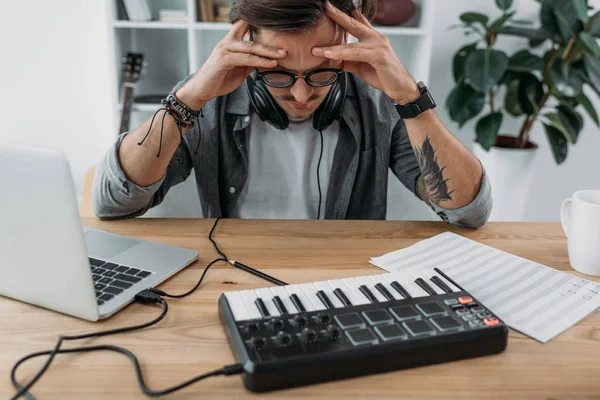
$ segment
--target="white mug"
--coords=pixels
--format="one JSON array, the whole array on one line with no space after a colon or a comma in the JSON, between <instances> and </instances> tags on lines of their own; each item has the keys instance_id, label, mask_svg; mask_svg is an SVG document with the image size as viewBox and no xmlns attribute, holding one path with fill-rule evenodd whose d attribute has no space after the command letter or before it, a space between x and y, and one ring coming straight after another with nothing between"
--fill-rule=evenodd
<instances>
[{"instance_id":1,"label":"white mug","mask_svg":"<svg viewBox=\"0 0 600 400\"><path fill-rule=\"evenodd\" d=\"M574 269L584 274L596 276L600 276L600 190L586 190L574 193L572 197L564 201L561 206L561 222L568 241L568 252L571 265Z\"/></svg>"}]
</instances>

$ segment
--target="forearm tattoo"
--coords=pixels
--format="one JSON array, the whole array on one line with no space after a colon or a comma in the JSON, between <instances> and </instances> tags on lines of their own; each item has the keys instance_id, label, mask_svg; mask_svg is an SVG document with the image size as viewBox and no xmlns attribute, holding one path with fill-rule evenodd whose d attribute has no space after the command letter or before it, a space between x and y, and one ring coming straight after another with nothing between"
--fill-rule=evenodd
<instances>
[{"instance_id":1,"label":"forearm tattoo","mask_svg":"<svg viewBox=\"0 0 600 400\"><path fill-rule=\"evenodd\" d=\"M451 201L452 199L451 195L454 191L449 191L447 183L448 179L444 179L443 174L445 167L440 167L436 157L434 148L431 144L429 137L426 138L421 148L415 147L414 152L421 171L421 177L429 198L435 202L438 203L445 200Z\"/></svg>"}]
</instances>

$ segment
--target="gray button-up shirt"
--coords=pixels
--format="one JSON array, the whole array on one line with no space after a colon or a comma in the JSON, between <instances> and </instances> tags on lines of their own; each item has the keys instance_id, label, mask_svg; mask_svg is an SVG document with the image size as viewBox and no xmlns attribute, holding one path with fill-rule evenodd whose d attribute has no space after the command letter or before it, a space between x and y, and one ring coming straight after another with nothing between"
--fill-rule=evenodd
<instances>
[{"instance_id":1,"label":"gray button-up shirt","mask_svg":"<svg viewBox=\"0 0 600 400\"><path fill-rule=\"evenodd\" d=\"M202 215L207 218L229 217L248 176L248 155L245 147L250 121L251 108L246 87L242 85L231 94L210 100L203 108L204 118L200 118L199 124L186 132L170 163L164 176L156 183L146 187L141 187L127 179L120 166L117 155L120 144L127 132L119 136L98 167L94 181L92 197L93 207L97 216L103 219L127 218L142 215L150 208L161 203L170 188L184 181L194 168ZM334 153L325 206L325 219L386 219L388 175L389 170L412 192L420 198L417 186L420 170L410 142L404 122L395 110L393 101L382 92L371 87L355 75L349 74L347 95L340 121L340 134ZM449 210L441 208L432 203L428 205L444 220L453 224L474 227L482 226L487 220L492 208L491 189L485 170L479 192L471 203L459 209ZM190 76L173 88L174 92L192 77Z\"/></svg>"}]
</instances>

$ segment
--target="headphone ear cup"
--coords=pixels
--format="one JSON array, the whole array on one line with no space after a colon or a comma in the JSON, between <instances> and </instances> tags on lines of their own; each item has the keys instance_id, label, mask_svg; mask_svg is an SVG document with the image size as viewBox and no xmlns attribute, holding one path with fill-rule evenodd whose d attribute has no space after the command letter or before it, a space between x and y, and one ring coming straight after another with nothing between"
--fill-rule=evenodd
<instances>
[{"instance_id":1,"label":"headphone ear cup","mask_svg":"<svg viewBox=\"0 0 600 400\"><path fill-rule=\"evenodd\" d=\"M280 130L286 129L289 125L289 120L285 112L277 103L264 84L260 81L256 82L252 76L248 76L246 79L246 85L250 100L251 103L256 113L262 121L266 121L276 128Z\"/></svg>"},{"instance_id":2,"label":"headphone ear cup","mask_svg":"<svg viewBox=\"0 0 600 400\"><path fill-rule=\"evenodd\" d=\"M347 78L345 72L340 75L338 80L334 83L328 94L323 102L315 112L313 118L313 128L319 131L325 130L329 125L340 118L343 110L343 106L345 102L347 90Z\"/></svg>"}]
</instances>

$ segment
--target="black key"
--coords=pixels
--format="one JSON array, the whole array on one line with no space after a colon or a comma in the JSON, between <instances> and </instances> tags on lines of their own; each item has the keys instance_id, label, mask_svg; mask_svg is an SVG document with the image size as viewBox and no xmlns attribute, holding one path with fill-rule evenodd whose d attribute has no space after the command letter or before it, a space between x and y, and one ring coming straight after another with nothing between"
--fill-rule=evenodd
<instances>
[{"instance_id":1,"label":"black key","mask_svg":"<svg viewBox=\"0 0 600 400\"><path fill-rule=\"evenodd\" d=\"M94 273L101 275L108 270L105 269L100 267L97 267L95 271L94 272Z\"/></svg>"},{"instance_id":2,"label":"black key","mask_svg":"<svg viewBox=\"0 0 600 400\"><path fill-rule=\"evenodd\" d=\"M430 295L435 295L437 294L434 289L433 289L421 278L417 278L414 282L418 285Z\"/></svg>"},{"instance_id":3,"label":"black key","mask_svg":"<svg viewBox=\"0 0 600 400\"><path fill-rule=\"evenodd\" d=\"M397 281L393 281L392 283L391 281L391 286L402 296L406 299L408 299L412 297Z\"/></svg>"},{"instance_id":4,"label":"black key","mask_svg":"<svg viewBox=\"0 0 600 400\"><path fill-rule=\"evenodd\" d=\"M96 293L96 297L98 297L102 295L103 294L99 291L94 292Z\"/></svg>"},{"instance_id":5,"label":"black key","mask_svg":"<svg viewBox=\"0 0 600 400\"><path fill-rule=\"evenodd\" d=\"M433 276L430 280L446 293L452 293L452 289L437 276Z\"/></svg>"},{"instance_id":6,"label":"black key","mask_svg":"<svg viewBox=\"0 0 600 400\"><path fill-rule=\"evenodd\" d=\"M255 303L260 312L263 317L269 317L270 315L266 307L266 306L261 298L257 298L255 301Z\"/></svg>"},{"instance_id":7,"label":"black key","mask_svg":"<svg viewBox=\"0 0 600 400\"><path fill-rule=\"evenodd\" d=\"M150 273L152 272L146 271L141 271L135 276L138 276L142 278L144 278L152 274Z\"/></svg>"},{"instance_id":8,"label":"black key","mask_svg":"<svg viewBox=\"0 0 600 400\"><path fill-rule=\"evenodd\" d=\"M344 305L345 306L352 306L352 304L351 302L340 288L336 288L334 291L334 293L338 298Z\"/></svg>"},{"instance_id":9,"label":"black key","mask_svg":"<svg viewBox=\"0 0 600 400\"><path fill-rule=\"evenodd\" d=\"M110 294L103 294L100 298L101 300L106 301L107 301L113 298L114 296Z\"/></svg>"},{"instance_id":10,"label":"black key","mask_svg":"<svg viewBox=\"0 0 600 400\"><path fill-rule=\"evenodd\" d=\"M112 263L107 263L103 265L102 264L102 268L110 270L112 270L118 267L118 264Z\"/></svg>"},{"instance_id":11,"label":"black key","mask_svg":"<svg viewBox=\"0 0 600 400\"><path fill-rule=\"evenodd\" d=\"M389 301L395 300L394 299L394 297L392 295L383 284L379 283L378 282L375 286L376 289Z\"/></svg>"},{"instance_id":12,"label":"black key","mask_svg":"<svg viewBox=\"0 0 600 400\"><path fill-rule=\"evenodd\" d=\"M103 273L103 276L108 277L112 277L118 274L116 273L118 272L112 271L105 271L107 272Z\"/></svg>"},{"instance_id":13,"label":"black key","mask_svg":"<svg viewBox=\"0 0 600 400\"><path fill-rule=\"evenodd\" d=\"M299 312L306 312L306 310L298 296L296 294L292 294L290 297L290 299L296 308Z\"/></svg>"},{"instance_id":14,"label":"black key","mask_svg":"<svg viewBox=\"0 0 600 400\"><path fill-rule=\"evenodd\" d=\"M119 266L113 270L116 270L114 271L120 272L124 272L128 270L130 268L123 266Z\"/></svg>"},{"instance_id":15,"label":"black key","mask_svg":"<svg viewBox=\"0 0 600 400\"><path fill-rule=\"evenodd\" d=\"M118 274L113 278L128 282L132 283L136 283L142 280L141 279L141 278L128 275L124 274Z\"/></svg>"},{"instance_id":16,"label":"black key","mask_svg":"<svg viewBox=\"0 0 600 400\"><path fill-rule=\"evenodd\" d=\"M91 272L94 273L95 273L95 272L97 268L92 266L89 268L91 268Z\"/></svg>"},{"instance_id":17,"label":"black key","mask_svg":"<svg viewBox=\"0 0 600 400\"><path fill-rule=\"evenodd\" d=\"M125 282L116 280L112 282L111 282L110 286L126 289L132 286L132 285L133 284Z\"/></svg>"},{"instance_id":18,"label":"black key","mask_svg":"<svg viewBox=\"0 0 600 400\"><path fill-rule=\"evenodd\" d=\"M121 293L122 291L123 293L123 289L118 288L110 286L108 287L107 287L102 291L105 293L113 294L116 295Z\"/></svg>"},{"instance_id":19,"label":"black key","mask_svg":"<svg viewBox=\"0 0 600 400\"><path fill-rule=\"evenodd\" d=\"M359 289L371 303L378 303L379 301L377 299L369 289L366 285L361 285L359 288Z\"/></svg>"},{"instance_id":20,"label":"black key","mask_svg":"<svg viewBox=\"0 0 600 400\"><path fill-rule=\"evenodd\" d=\"M98 298L97 303L99 306L105 303L104 302L103 300L99 300Z\"/></svg>"},{"instance_id":21,"label":"black key","mask_svg":"<svg viewBox=\"0 0 600 400\"><path fill-rule=\"evenodd\" d=\"M89 261L90 265L95 266L99 266L105 264L105 261L100 260L92 258L89 258Z\"/></svg>"},{"instance_id":22,"label":"black key","mask_svg":"<svg viewBox=\"0 0 600 400\"><path fill-rule=\"evenodd\" d=\"M99 280L98 282L102 284L110 284L113 280L113 279L106 277L104 278Z\"/></svg>"},{"instance_id":23,"label":"black key","mask_svg":"<svg viewBox=\"0 0 600 400\"><path fill-rule=\"evenodd\" d=\"M287 314L288 314L288 312L285 306L279 296L274 296L273 299L273 301L275 305L278 310L282 315Z\"/></svg>"},{"instance_id":24,"label":"black key","mask_svg":"<svg viewBox=\"0 0 600 400\"><path fill-rule=\"evenodd\" d=\"M125 272L127 273L125 274L132 275L136 275L139 271L140 273L140 269L135 268L131 268Z\"/></svg>"},{"instance_id":25,"label":"black key","mask_svg":"<svg viewBox=\"0 0 600 400\"><path fill-rule=\"evenodd\" d=\"M93 281L95 282L103 278L99 275L93 274Z\"/></svg>"},{"instance_id":26,"label":"black key","mask_svg":"<svg viewBox=\"0 0 600 400\"><path fill-rule=\"evenodd\" d=\"M325 293L324 291L320 290L316 293L318 295L317 296L325 306L326 308L330 309L334 308L333 304L332 303Z\"/></svg>"},{"instance_id":27,"label":"black key","mask_svg":"<svg viewBox=\"0 0 600 400\"><path fill-rule=\"evenodd\" d=\"M94 286L97 291L101 291L102 289L106 288L106 285L97 283L97 284L94 285Z\"/></svg>"}]
</instances>

